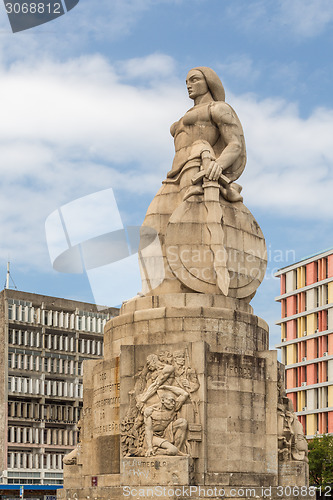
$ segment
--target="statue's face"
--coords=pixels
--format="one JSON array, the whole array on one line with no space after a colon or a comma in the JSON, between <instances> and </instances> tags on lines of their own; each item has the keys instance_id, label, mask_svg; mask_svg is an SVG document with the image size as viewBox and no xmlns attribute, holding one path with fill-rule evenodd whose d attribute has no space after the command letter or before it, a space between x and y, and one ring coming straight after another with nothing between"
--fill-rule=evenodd
<instances>
[{"instance_id":1,"label":"statue's face","mask_svg":"<svg viewBox=\"0 0 333 500\"><path fill-rule=\"evenodd\" d=\"M191 70L188 74L186 80L186 84L188 91L189 96L192 100L202 95L205 95L209 90L204 75L198 70Z\"/></svg>"},{"instance_id":2,"label":"statue's face","mask_svg":"<svg viewBox=\"0 0 333 500\"><path fill-rule=\"evenodd\" d=\"M161 400L163 405L169 410L170 410L174 409L176 402L174 398L175 397L169 396L164 396Z\"/></svg>"},{"instance_id":3,"label":"statue's face","mask_svg":"<svg viewBox=\"0 0 333 500\"><path fill-rule=\"evenodd\" d=\"M185 359L183 355L178 355L174 356L175 363L180 366L186 365L185 364Z\"/></svg>"},{"instance_id":4,"label":"statue's face","mask_svg":"<svg viewBox=\"0 0 333 500\"><path fill-rule=\"evenodd\" d=\"M153 370L157 369L158 363L158 358L154 355L152 355L147 358L147 365L149 370L153 371Z\"/></svg>"}]
</instances>

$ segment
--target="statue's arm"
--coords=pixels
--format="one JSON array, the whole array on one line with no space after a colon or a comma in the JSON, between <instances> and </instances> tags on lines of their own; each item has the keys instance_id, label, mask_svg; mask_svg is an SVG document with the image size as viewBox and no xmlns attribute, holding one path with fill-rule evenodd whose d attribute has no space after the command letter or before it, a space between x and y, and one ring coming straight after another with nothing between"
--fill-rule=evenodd
<instances>
[{"instance_id":1,"label":"statue's arm","mask_svg":"<svg viewBox=\"0 0 333 500\"><path fill-rule=\"evenodd\" d=\"M185 390L179 387L166 385L163 385L159 388L162 389L168 390L172 392L177 396L175 410L178 411L190 394Z\"/></svg>"},{"instance_id":2,"label":"statue's arm","mask_svg":"<svg viewBox=\"0 0 333 500\"><path fill-rule=\"evenodd\" d=\"M213 122L217 125L224 142L226 145L221 154L210 166L207 173L207 177L212 180L217 180L222 172L232 165L239 157L243 152L242 137L243 133L241 125L237 117L229 106L223 102L216 102L211 107L211 115Z\"/></svg>"},{"instance_id":3,"label":"statue's arm","mask_svg":"<svg viewBox=\"0 0 333 500\"><path fill-rule=\"evenodd\" d=\"M161 384L160 389L167 390L174 393L177 397L182 396L188 397L188 392L183 389L180 387L168 385L162 385Z\"/></svg>"},{"instance_id":4,"label":"statue's arm","mask_svg":"<svg viewBox=\"0 0 333 500\"><path fill-rule=\"evenodd\" d=\"M174 367L170 365L165 365L163 369L156 379L139 398L142 403L144 403L152 396L153 396L160 387L170 376L173 372L174 371Z\"/></svg>"}]
</instances>

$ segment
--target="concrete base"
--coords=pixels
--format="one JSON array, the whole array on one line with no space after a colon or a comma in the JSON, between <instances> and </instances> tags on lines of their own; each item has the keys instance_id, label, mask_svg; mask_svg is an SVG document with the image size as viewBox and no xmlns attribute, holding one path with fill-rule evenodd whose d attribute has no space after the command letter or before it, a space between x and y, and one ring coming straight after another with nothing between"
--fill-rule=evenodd
<instances>
[{"instance_id":1,"label":"concrete base","mask_svg":"<svg viewBox=\"0 0 333 500\"><path fill-rule=\"evenodd\" d=\"M64 490L58 492L58 499L113 499L150 497L176 499L189 498L188 493L172 492L172 488L192 488L190 498L251 498L246 490L251 490L252 498L307 498L308 467L305 462L278 463L278 439L281 432L278 421L278 364L275 351L268 351L268 328L265 322L253 314L251 306L237 299L205 294L178 293L160 296L137 298L123 305L120 316L111 320L105 327L105 359L84 363L84 403L81 419L81 440L76 466L66 466L64 472ZM140 378L142 373L148 374L147 359L153 355L176 370L174 354L182 352L186 363L185 367L192 375L192 384L197 385L179 410L177 417L187 422L186 451L192 458L184 456L163 456L145 457L145 442L141 442L140 456L134 456L131 429L134 421L129 410L134 409L133 396L137 386L143 385L138 394L142 394L148 378ZM149 405L160 404L158 393L149 399ZM225 490L223 495L214 495L214 488ZM170 386L174 383L176 371L172 375ZM197 494L194 485L202 490Z\"/></svg>"}]
</instances>

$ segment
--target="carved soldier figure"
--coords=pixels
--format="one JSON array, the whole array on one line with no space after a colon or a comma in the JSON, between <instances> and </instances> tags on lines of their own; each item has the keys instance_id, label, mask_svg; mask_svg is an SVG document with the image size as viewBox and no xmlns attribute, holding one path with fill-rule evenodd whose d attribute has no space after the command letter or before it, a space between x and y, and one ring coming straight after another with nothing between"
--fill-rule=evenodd
<instances>
[{"instance_id":1,"label":"carved soldier figure","mask_svg":"<svg viewBox=\"0 0 333 500\"><path fill-rule=\"evenodd\" d=\"M192 393L198 390L200 385L198 381L197 375L194 369L193 370L190 366L186 366L186 360L184 351L180 350L181 351L175 351L173 355L175 370L175 382L181 387L186 390L190 393Z\"/></svg>"}]
</instances>

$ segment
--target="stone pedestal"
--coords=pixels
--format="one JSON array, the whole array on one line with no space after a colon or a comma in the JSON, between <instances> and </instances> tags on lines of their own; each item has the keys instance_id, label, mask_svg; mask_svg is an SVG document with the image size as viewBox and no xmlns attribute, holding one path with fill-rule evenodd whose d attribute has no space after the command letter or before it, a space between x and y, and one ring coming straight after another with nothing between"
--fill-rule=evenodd
<instances>
[{"instance_id":1,"label":"stone pedestal","mask_svg":"<svg viewBox=\"0 0 333 500\"><path fill-rule=\"evenodd\" d=\"M268 351L268 327L264 321L253 315L251 306L237 299L192 293L138 298L123 305L120 316L111 320L105 328L105 360L84 362L84 406L81 418L81 441L78 449L76 466L65 466L65 489L58 494L61 499L78 498L122 498L127 491L129 498L139 498L132 492L139 488L166 486L201 486L207 488L223 488L230 493L231 489L254 488L258 499L265 496L259 494L269 487L273 499L278 486L303 486L307 484L307 462L289 460L279 463L279 446L284 420L278 412L279 392L278 387L280 370L275 351ZM182 424L186 430L186 440L182 448L183 456L169 456L158 454L164 449L155 447L155 455L146 458L147 444L144 434L146 418L144 408L160 408L166 386L182 394L186 388L188 394L169 426L172 437L165 432L159 442L175 443L175 437ZM137 402L148 397L139 413ZM168 495L160 498L180 498Z\"/></svg>"}]
</instances>

